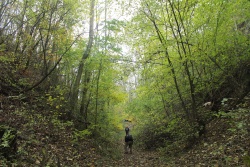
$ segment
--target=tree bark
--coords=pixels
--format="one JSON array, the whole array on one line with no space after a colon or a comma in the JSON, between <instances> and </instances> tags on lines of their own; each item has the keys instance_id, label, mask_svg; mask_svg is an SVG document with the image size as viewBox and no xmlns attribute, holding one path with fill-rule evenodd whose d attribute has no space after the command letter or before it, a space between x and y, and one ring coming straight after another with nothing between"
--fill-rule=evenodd
<instances>
[{"instance_id":1,"label":"tree bark","mask_svg":"<svg viewBox=\"0 0 250 167\"><path fill-rule=\"evenodd\" d=\"M73 116L74 117L78 117L76 116L80 113L78 111L77 113L77 108L76 108L78 101L79 88L82 77L85 60L89 57L93 43L94 31L93 27L94 25L94 16L95 0L91 0L90 9L90 16L89 33L89 38L88 43L86 49L83 54L81 61L79 65L77 74L76 79L74 83L72 92L70 100L70 105Z\"/></svg>"}]
</instances>

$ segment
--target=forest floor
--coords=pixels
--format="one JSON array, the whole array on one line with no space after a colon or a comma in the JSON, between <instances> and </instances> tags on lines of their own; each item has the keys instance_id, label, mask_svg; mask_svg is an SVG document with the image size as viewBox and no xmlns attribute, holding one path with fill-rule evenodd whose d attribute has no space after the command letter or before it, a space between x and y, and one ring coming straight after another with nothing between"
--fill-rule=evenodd
<instances>
[{"instance_id":1,"label":"forest floor","mask_svg":"<svg viewBox=\"0 0 250 167\"><path fill-rule=\"evenodd\" d=\"M184 151L177 155L170 157L167 155L163 156L162 153L155 151L135 150L133 154L124 154L122 158L118 161L107 161L107 163L104 162L105 166L122 167L211 167L209 166L218 167L250 167L250 166L244 165L244 157L250 153L250 140L249 129L243 129L247 127L245 127L244 123L250 122L250 106L248 106L247 110L235 110L234 114L238 116L233 116L222 118L215 119L208 124L206 134L199 139L190 149Z\"/></svg>"},{"instance_id":2,"label":"forest floor","mask_svg":"<svg viewBox=\"0 0 250 167\"><path fill-rule=\"evenodd\" d=\"M5 112L0 111L0 123L17 129L17 154L13 161L9 161L0 159L0 166L16 166L21 167L30 166L73 167L161 167L194 167L218 166L225 167L237 167L244 166L244 157L250 153L250 135L249 131L250 113L250 96L248 96L246 101L237 108L227 113L223 113L209 123L206 127L206 133L190 148L172 157L168 156L156 151L147 151L142 149L135 145L133 150L133 154L124 154L124 148L123 137L117 142L109 146L112 151L108 152L103 151L94 144L93 140L89 139L77 140L77 143L71 140L75 139L74 130L67 122L63 123L57 122L50 117L48 113L42 113L32 109L28 112L22 112L27 109L23 106L17 110L13 105L9 105ZM111 154L116 154L115 158L111 158Z\"/></svg>"},{"instance_id":3,"label":"forest floor","mask_svg":"<svg viewBox=\"0 0 250 167\"><path fill-rule=\"evenodd\" d=\"M210 166L219 167L250 167L249 161L250 147L250 94L244 98L241 104L239 104L233 109L229 111L225 112L219 112L215 118L210 122L206 126L206 130L205 134L198 139L191 148L184 150L177 155L174 156L164 155L162 153L155 151L149 151L141 150L136 147L133 155L125 154L120 160L115 162L113 166L135 167L139 167L143 166L148 167L190 167L206 167ZM111 164L106 166L112 166ZM120 148L121 151L123 148Z\"/></svg>"},{"instance_id":4,"label":"forest floor","mask_svg":"<svg viewBox=\"0 0 250 167\"><path fill-rule=\"evenodd\" d=\"M159 153L159 152L151 150L152 151L146 150L144 150L137 147L133 147L133 152L132 154L128 153L125 154L124 147L124 143L122 138L119 143L120 143L117 149L121 154L119 158L120 159L115 160L109 159L104 160L106 159L101 160L101 163L98 165L96 166L105 167L166 167L168 166L161 157Z\"/></svg>"},{"instance_id":5,"label":"forest floor","mask_svg":"<svg viewBox=\"0 0 250 167\"><path fill-rule=\"evenodd\" d=\"M123 154L119 160L112 160L110 159L105 161L104 159L97 165L95 166L106 167L167 167L168 165L161 160L158 152L154 151L136 150L131 154Z\"/></svg>"}]
</instances>

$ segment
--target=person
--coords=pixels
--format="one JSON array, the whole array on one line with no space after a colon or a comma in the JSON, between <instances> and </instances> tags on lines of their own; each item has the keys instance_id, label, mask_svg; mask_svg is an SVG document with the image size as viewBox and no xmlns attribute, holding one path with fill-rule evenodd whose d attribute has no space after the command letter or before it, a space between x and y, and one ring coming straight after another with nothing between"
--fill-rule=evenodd
<instances>
[{"instance_id":1,"label":"person","mask_svg":"<svg viewBox=\"0 0 250 167\"><path fill-rule=\"evenodd\" d=\"M129 149L129 153L132 154L132 150L133 140L132 134L131 136L129 133L126 133L125 140L125 149L124 147L125 151L125 155L126 154L128 153L128 149Z\"/></svg>"},{"instance_id":2,"label":"person","mask_svg":"<svg viewBox=\"0 0 250 167\"><path fill-rule=\"evenodd\" d=\"M130 131L129 127L125 127L125 131L127 136L129 133L129 129Z\"/></svg>"}]
</instances>

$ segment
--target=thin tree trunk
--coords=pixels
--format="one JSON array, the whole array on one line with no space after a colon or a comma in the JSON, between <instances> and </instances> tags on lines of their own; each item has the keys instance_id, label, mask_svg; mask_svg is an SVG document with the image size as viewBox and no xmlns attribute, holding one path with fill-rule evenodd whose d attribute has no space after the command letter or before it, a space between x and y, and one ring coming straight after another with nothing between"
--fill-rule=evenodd
<instances>
[{"instance_id":1,"label":"thin tree trunk","mask_svg":"<svg viewBox=\"0 0 250 167\"><path fill-rule=\"evenodd\" d=\"M177 28L178 29L176 31L174 27L169 19L169 23L173 34L177 44L178 50L179 55L181 60L183 60L183 58L181 50L183 51L183 54L186 59L189 52L190 56L191 54L191 50L189 44L187 50L183 43L187 43L188 45L188 41L186 32L186 28L185 28L180 14L180 10L178 9L175 10L174 5L170 0L169 2L171 11L173 15ZM194 95L194 86L190 71L189 70L188 62L187 58L184 62L185 71L188 77L189 84L190 88L190 93L192 104L192 117L191 119L195 117L196 115L196 103ZM166 8L170 20L170 15L170 14L167 7ZM183 38L183 34L181 32L183 30L185 36L186 34L186 38ZM179 22L178 20L176 12L177 11L180 20ZM179 38L181 42L178 42L178 36ZM176 35L175 31L178 33ZM182 27L182 30L181 29Z\"/></svg>"},{"instance_id":2,"label":"thin tree trunk","mask_svg":"<svg viewBox=\"0 0 250 167\"><path fill-rule=\"evenodd\" d=\"M59 64L63 57L70 49L75 42L78 38L78 36L73 43L72 41L72 43L69 48L67 48L63 54L62 54L53 67L50 71L37 82L32 86L31 87L24 90L21 92L27 92L37 87L38 86L43 82L44 82L47 77L51 75L51 74L56 68Z\"/></svg>"},{"instance_id":3,"label":"thin tree trunk","mask_svg":"<svg viewBox=\"0 0 250 167\"><path fill-rule=\"evenodd\" d=\"M94 16L95 0L91 0L90 9L90 17L89 34L89 38L88 43L86 49L83 54L81 61L79 65L77 74L76 79L74 83L72 92L70 100L70 104L73 116L76 117L78 113L76 110L76 106L78 102L78 97L80 82L82 77L84 64L86 59L89 57L93 43L94 31L93 27L94 25Z\"/></svg>"},{"instance_id":4,"label":"thin tree trunk","mask_svg":"<svg viewBox=\"0 0 250 167\"><path fill-rule=\"evenodd\" d=\"M99 67L97 77L96 86L97 86L96 90L96 94L95 109L95 116L94 121L95 125L97 125L98 115L98 111L99 95L99 87L100 79L102 68L102 62L103 64L102 60L103 62L102 58L101 58ZM107 25L106 27L107 23L107 0L105 0L105 43L104 54L106 57L107 49Z\"/></svg>"},{"instance_id":5,"label":"thin tree trunk","mask_svg":"<svg viewBox=\"0 0 250 167\"><path fill-rule=\"evenodd\" d=\"M179 86L176 75L175 69L169 55L167 47L166 42L160 30L157 25L155 20L154 19L153 15L150 9L149 9L149 5L147 3L148 10L149 10L150 16L147 16L149 15L145 13L145 14L150 20L153 24L159 40L160 40L160 43L164 46L165 50L165 55L167 59L169 65L171 69L171 72L173 76L173 78L175 85L178 96L181 102L182 107L185 112L188 118L189 116L190 118L190 114L184 102Z\"/></svg>"},{"instance_id":6,"label":"thin tree trunk","mask_svg":"<svg viewBox=\"0 0 250 167\"><path fill-rule=\"evenodd\" d=\"M90 98L88 98L88 88L90 80L90 73L87 69L85 72L84 81L84 86L82 90L82 97L80 109L80 115L83 116L83 121L84 119L85 127L83 127L87 129L88 123L87 125L88 120L87 122L88 116L88 106L90 102Z\"/></svg>"}]
</instances>

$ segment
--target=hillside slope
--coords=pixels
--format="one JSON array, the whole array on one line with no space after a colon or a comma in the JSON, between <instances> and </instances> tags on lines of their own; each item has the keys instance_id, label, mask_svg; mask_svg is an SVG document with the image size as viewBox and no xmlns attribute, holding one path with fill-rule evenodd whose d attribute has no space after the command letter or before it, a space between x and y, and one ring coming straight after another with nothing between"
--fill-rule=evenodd
<instances>
[{"instance_id":1,"label":"hillside slope","mask_svg":"<svg viewBox=\"0 0 250 167\"><path fill-rule=\"evenodd\" d=\"M230 112L219 112L216 116L206 127L206 132L204 136L193 146L193 148L183 153L179 157L175 157L170 166L219 166L226 167L233 166L231 167L244 166L250 166L249 156L250 152L250 95L248 94L244 99L241 104L237 105L237 108L229 111Z\"/></svg>"},{"instance_id":2,"label":"hillside slope","mask_svg":"<svg viewBox=\"0 0 250 167\"><path fill-rule=\"evenodd\" d=\"M195 143L191 149L185 150L176 157L170 157L155 151L146 151L136 147L134 149L134 154L130 155L123 154L123 139L108 147L114 150L110 152L101 150L94 142L94 138L88 137L73 128L72 122L59 120L58 114L45 110L38 106L38 103L28 104L17 98L11 97L1 97L9 100L3 105L0 114L0 126L6 128L4 133L12 131L16 137L13 144L8 146L3 144L4 136L10 137L12 135L2 135L1 148L1 153L7 150L7 154L2 154L0 162L1 166L85 166L161 166L232 166L243 166L249 164L250 142L250 94L244 98L244 100L235 109L228 112L219 112L216 116L206 127L206 133ZM115 159L110 158L115 156Z\"/></svg>"}]
</instances>

